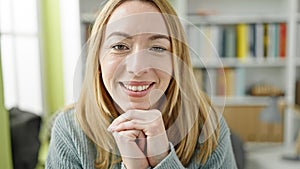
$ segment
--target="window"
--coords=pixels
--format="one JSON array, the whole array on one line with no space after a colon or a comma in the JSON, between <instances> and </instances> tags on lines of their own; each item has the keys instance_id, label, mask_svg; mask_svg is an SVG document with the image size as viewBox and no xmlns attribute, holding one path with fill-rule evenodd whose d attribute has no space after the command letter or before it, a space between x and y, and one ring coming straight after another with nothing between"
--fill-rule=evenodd
<instances>
[{"instance_id":1,"label":"window","mask_svg":"<svg viewBox=\"0 0 300 169\"><path fill-rule=\"evenodd\" d=\"M38 22L38 13L37 0L28 0L24 1L20 0L0 0L0 37L3 80L5 104L6 108L9 109L16 106L23 110L26 110L38 114L42 114L42 93L40 51L39 43Z\"/></svg>"}]
</instances>

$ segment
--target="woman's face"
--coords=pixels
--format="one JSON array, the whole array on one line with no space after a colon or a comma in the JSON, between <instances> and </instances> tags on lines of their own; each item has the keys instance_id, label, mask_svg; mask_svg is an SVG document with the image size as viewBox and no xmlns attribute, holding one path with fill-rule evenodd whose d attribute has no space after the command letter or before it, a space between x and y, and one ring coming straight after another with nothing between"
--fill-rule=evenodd
<instances>
[{"instance_id":1,"label":"woman's face","mask_svg":"<svg viewBox=\"0 0 300 169\"><path fill-rule=\"evenodd\" d=\"M124 111L132 109L139 109L146 110L154 107L163 96L170 82L173 70L171 54L171 44L168 32L163 17L157 8L148 3L139 1L127 1L114 10L109 20L106 28L105 35L99 58L100 59L101 75L105 86L115 103Z\"/></svg>"}]
</instances>

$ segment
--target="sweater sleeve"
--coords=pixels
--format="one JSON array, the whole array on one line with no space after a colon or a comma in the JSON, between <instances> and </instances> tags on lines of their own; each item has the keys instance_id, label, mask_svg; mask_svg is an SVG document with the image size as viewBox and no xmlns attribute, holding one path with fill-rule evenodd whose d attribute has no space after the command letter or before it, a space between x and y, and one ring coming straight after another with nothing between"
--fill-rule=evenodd
<instances>
[{"instance_id":1,"label":"sweater sleeve","mask_svg":"<svg viewBox=\"0 0 300 169\"><path fill-rule=\"evenodd\" d=\"M60 114L56 119L52 128L51 137L48 154L45 166L46 169L70 169L68 168L76 169L80 169L82 168L79 157L78 157L76 149L68 132L71 128L67 127L66 122Z\"/></svg>"},{"instance_id":2,"label":"sweater sleeve","mask_svg":"<svg viewBox=\"0 0 300 169\"><path fill-rule=\"evenodd\" d=\"M229 129L225 121L222 116L220 123L220 135L217 148L212 153L207 161L204 165L201 165L196 159L195 154L200 153L196 150L193 157L189 163L187 168L190 169L196 169L194 168L203 169L237 169L230 138L230 134ZM170 145L170 150L171 150L168 156L164 159L156 166L155 165L154 169L164 169L168 168L177 169L185 169L185 168L180 161L175 151L174 147L171 142Z\"/></svg>"},{"instance_id":3,"label":"sweater sleeve","mask_svg":"<svg viewBox=\"0 0 300 169\"><path fill-rule=\"evenodd\" d=\"M164 169L168 168L177 169L184 169L184 167L178 157L175 151L174 147L172 143L169 143L170 147L170 152L166 158L162 160L159 164L154 167L154 169Z\"/></svg>"},{"instance_id":4,"label":"sweater sleeve","mask_svg":"<svg viewBox=\"0 0 300 169\"><path fill-rule=\"evenodd\" d=\"M153 168L154 169L165 169L169 168L176 169L184 169L184 168L177 156L173 145L172 143L169 143L170 147L170 152L167 157L162 160L158 165ZM121 169L126 169L126 168L123 162L121 164ZM151 169L151 167L146 168L149 169Z\"/></svg>"}]
</instances>

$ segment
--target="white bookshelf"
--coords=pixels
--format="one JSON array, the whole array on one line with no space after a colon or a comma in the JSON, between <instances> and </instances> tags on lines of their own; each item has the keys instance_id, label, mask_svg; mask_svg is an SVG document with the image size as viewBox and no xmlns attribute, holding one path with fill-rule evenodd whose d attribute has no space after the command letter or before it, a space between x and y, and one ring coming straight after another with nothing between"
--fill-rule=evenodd
<instances>
[{"instance_id":1,"label":"white bookshelf","mask_svg":"<svg viewBox=\"0 0 300 169\"><path fill-rule=\"evenodd\" d=\"M197 27L208 25L226 25L243 23L248 24L286 23L287 28L286 43L286 57L283 59L259 60L251 59L240 61L234 57L229 59L208 59L206 60L192 59L193 66L196 68L218 69L223 67L238 68L244 68L246 71L259 69L261 75L265 74L266 81L272 81L276 85L281 87L285 94L286 95L282 98L287 106L284 119L284 142L287 145L292 143L293 141L295 131L294 130L293 118L294 118L293 106L295 102L295 83L298 77L300 79L300 50L299 46L300 28L300 21L299 0L255 0L251 1L229 0L205 0L201 1L195 0L185 0L185 17L189 22ZM268 102L266 97L246 96L241 97L233 96L232 97L212 96L212 100L215 100L216 104L224 103L225 98L226 105L249 105L264 105ZM274 80L274 75L269 76L269 69L276 70L274 73L278 80ZM176 6L180 0L172 0L172 3ZM246 86L250 86L251 80L245 80ZM252 73L253 77L246 77L255 80L255 74ZM200 13L208 13L208 15L197 15ZM195 51L202 51L196 48ZM189 33L187 29L187 34L189 37Z\"/></svg>"},{"instance_id":2,"label":"white bookshelf","mask_svg":"<svg viewBox=\"0 0 300 169\"><path fill-rule=\"evenodd\" d=\"M289 23L288 31L289 35L288 36L288 54L286 68L286 96L285 98L288 106L285 112L284 131L284 140L286 145L291 145L294 141L294 137L296 134L294 122L294 117L295 115L293 109L295 101L295 94L296 72L296 66L295 62L297 55L296 53L297 49L296 42L297 44L297 17L299 0L289 0L288 25Z\"/></svg>"}]
</instances>

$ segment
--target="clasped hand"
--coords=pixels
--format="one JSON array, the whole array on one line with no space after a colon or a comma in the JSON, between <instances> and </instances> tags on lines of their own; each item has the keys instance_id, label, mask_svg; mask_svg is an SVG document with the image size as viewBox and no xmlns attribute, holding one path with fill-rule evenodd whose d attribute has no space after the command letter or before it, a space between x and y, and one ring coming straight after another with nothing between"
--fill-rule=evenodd
<instances>
[{"instance_id":1,"label":"clasped hand","mask_svg":"<svg viewBox=\"0 0 300 169\"><path fill-rule=\"evenodd\" d=\"M127 169L134 169L147 168L150 166L154 167L168 155L169 147L168 139L166 133L163 121L161 112L158 110L152 109L154 110L129 110L121 115L113 121L111 125L108 127L108 131L112 132L122 157L123 162Z\"/></svg>"}]
</instances>

